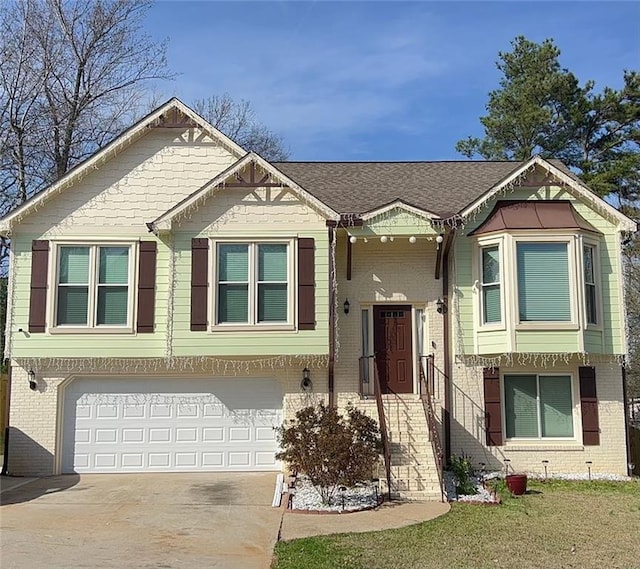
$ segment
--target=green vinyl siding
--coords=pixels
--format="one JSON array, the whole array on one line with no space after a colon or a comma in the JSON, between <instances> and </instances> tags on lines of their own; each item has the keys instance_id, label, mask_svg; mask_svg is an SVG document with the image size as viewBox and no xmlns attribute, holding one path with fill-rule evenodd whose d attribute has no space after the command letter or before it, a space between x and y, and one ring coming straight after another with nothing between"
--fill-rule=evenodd
<instances>
[{"instance_id":1,"label":"green vinyl siding","mask_svg":"<svg viewBox=\"0 0 640 569\"><path fill-rule=\"evenodd\" d=\"M519 318L521 322L548 321L571 321L571 304L568 257L568 247L567 243L525 242L520 242L516 244L517 254L517 267Z\"/></svg>"}]
</instances>

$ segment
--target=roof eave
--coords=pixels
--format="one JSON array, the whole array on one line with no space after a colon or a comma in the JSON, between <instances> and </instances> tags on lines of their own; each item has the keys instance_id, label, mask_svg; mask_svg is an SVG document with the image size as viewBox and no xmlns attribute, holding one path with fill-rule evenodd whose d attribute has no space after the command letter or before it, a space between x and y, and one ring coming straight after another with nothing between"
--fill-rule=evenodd
<instances>
[{"instance_id":1,"label":"roof eave","mask_svg":"<svg viewBox=\"0 0 640 569\"><path fill-rule=\"evenodd\" d=\"M533 166L539 165L544 168L595 206L601 208L617 221L618 229L621 231L633 232L637 230L637 224L591 191L584 185L578 182L548 161L538 156L534 156L515 170L501 181L496 184L476 200L459 213L459 217L466 218L475 210L487 201Z\"/></svg>"}]
</instances>

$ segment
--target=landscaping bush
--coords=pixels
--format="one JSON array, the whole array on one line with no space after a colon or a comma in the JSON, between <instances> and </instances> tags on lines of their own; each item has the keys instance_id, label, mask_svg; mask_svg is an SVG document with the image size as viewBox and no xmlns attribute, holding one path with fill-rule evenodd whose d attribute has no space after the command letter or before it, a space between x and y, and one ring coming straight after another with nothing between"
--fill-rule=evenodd
<instances>
[{"instance_id":1,"label":"landscaping bush","mask_svg":"<svg viewBox=\"0 0 640 569\"><path fill-rule=\"evenodd\" d=\"M472 495L476 494L476 489L472 479L474 473L470 458L463 455L459 456L453 455L450 462L450 468L454 476L456 485L456 493L459 495Z\"/></svg>"},{"instance_id":2,"label":"landscaping bush","mask_svg":"<svg viewBox=\"0 0 640 569\"><path fill-rule=\"evenodd\" d=\"M381 446L379 430L376 421L349 405L346 410L346 418L322 403L317 406L306 407L298 411L295 418L278 429L280 444L283 450L275 455L278 459L286 462L293 471L307 475L325 503L329 505L339 486L351 486L371 479L374 468L377 464Z\"/></svg>"}]
</instances>

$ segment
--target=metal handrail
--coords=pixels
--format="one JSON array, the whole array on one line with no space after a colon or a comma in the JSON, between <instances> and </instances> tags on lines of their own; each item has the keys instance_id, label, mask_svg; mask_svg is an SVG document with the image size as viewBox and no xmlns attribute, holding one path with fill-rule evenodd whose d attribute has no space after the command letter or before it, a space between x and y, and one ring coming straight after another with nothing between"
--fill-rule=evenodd
<instances>
[{"instance_id":1,"label":"metal handrail","mask_svg":"<svg viewBox=\"0 0 640 569\"><path fill-rule=\"evenodd\" d=\"M375 364L373 368L375 395L379 418L380 429L383 448L383 454L385 465L385 472L387 481L388 499L391 500L391 457L389 439L385 413L382 398L381 387L378 374L377 366Z\"/></svg>"},{"instance_id":2,"label":"metal handrail","mask_svg":"<svg viewBox=\"0 0 640 569\"><path fill-rule=\"evenodd\" d=\"M360 396L370 395L369 390L365 393L365 383L369 383L370 379L371 366L373 370L374 393L377 407L385 468L388 492L388 499L391 500L391 456L388 430L385 412L382 397L382 392L377 367L374 360L374 365L370 366L371 359L376 357L373 355L359 357L360 385Z\"/></svg>"},{"instance_id":3,"label":"metal handrail","mask_svg":"<svg viewBox=\"0 0 640 569\"><path fill-rule=\"evenodd\" d=\"M445 500L444 488L443 469L444 457L433 403L434 399L435 372L434 357L432 354L425 356L420 356L418 364L420 385L420 391L428 427L437 469L440 486L442 500Z\"/></svg>"}]
</instances>

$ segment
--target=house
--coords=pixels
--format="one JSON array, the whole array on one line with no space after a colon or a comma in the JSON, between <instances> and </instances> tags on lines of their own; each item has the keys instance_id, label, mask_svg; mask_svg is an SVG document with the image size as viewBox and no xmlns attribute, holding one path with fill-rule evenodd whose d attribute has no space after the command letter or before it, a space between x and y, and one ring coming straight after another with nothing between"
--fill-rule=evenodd
<instances>
[{"instance_id":1,"label":"house","mask_svg":"<svg viewBox=\"0 0 640 569\"><path fill-rule=\"evenodd\" d=\"M441 456L464 453L486 468L563 472L627 473L622 367L626 348L620 240L637 226L593 193L561 164L536 157L526 162L327 163L297 162L270 163L238 146L174 98L59 180L0 220L0 234L11 239L7 353L12 371L7 472L18 475L105 472L278 470L274 429L301 407L322 399L343 408L349 401L385 421L391 489L408 498L438 497Z\"/></svg>"}]
</instances>

